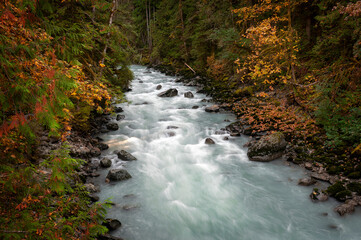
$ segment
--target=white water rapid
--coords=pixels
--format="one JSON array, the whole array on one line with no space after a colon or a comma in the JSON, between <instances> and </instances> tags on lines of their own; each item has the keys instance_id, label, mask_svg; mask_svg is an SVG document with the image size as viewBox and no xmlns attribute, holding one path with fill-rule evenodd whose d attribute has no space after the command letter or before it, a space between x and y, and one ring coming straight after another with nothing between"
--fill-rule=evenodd
<instances>
[{"instance_id":1,"label":"white water rapid","mask_svg":"<svg viewBox=\"0 0 361 240\"><path fill-rule=\"evenodd\" d=\"M222 140L228 134L216 135L216 131L230 124L224 119L235 120L233 114L219 113L206 113L204 107L212 103L202 102L206 95L195 93L197 89L174 82L177 78L167 76L153 70L149 73L144 66L132 66L135 78L132 84L132 91L126 94L129 103L119 104L124 110L125 119L119 121L119 130L100 135L111 148L102 153L102 157L110 157L113 162L112 168L124 168L132 175L131 179L115 183L104 183L108 169L100 171L101 176L93 181L101 187L100 200L111 199L116 205L108 211L108 217L120 219L122 227L110 234L129 240L271 240L328 240L333 239L348 240L361 239L361 212L358 208L353 215L341 217L332 211L338 203L332 199L324 203L312 203L309 197L313 187L297 186L298 179L304 177L306 172L296 166L287 166L285 162L278 160L268 163L249 162L246 153L247 149L242 146L249 140L245 137L229 137L229 140ZM119 160L113 150L127 150L139 160L128 162ZM157 94L170 88L177 88L179 92L178 96L171 98L159 98ZM208 136L215 140L216 145L207 145L203 142ZM182 95L188 91L194 92L194 99L186 98ZM155 90L158 84L162 85L162 90ZM178 127L168 129L170 125ZM196 104L199 109L192 109Z\"/></svg>"}]
</instances>

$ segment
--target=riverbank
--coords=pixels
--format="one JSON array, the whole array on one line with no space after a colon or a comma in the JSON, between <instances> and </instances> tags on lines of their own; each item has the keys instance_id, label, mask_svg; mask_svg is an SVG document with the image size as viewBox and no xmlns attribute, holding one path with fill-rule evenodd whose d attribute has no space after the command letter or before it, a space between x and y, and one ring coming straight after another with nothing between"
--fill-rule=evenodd
<instances>
[{"instance_id":1,"label":"riverbank","mask_svg":"<svg viewBox=\"0 0 361 240\"><path fill-rule=\"evenodd\" d=\"M230 110L237 116L238 120L228 130L234 135L242 134L253 137L247 147L249 147L264 136L276 132L283 132L288 145L282 155L282 159L301 166L309 171L309 177L300 180L299 184L310 186L319 181L330 183L330 187L326 189L314 189L310 194L310 198L314 201L326 201L328 196L336 198L341 204L334 209L342 216L355 211L355 206L361 205L361 184L360 177L361 165L358 151L351 153L342 149L333 148L325 144L327 138L325 133L312 116L309 105L300 99L293 93L289 93L281 89L273 89L267 92L254 93L251 86L241 86L237 91L229 87L225 90L217 88L210 79L200 76L188 69L178 70L168 65L156 65L151 67L165 74L181 77L178 81L182 81L185 85L198 87L198 91L214 97L219 109ZM220 97L220 92L224 92L225 97Z\"/></svg>"}]
</instances>

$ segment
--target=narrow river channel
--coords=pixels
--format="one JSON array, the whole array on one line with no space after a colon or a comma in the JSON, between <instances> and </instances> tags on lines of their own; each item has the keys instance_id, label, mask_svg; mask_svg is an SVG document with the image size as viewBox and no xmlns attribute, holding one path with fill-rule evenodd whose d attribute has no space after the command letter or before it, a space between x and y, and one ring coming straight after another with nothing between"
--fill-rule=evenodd
<instances>
[{"instance_id":1,"label":"narrow river channel","mask_svg":"<svg viewBox=\"0 0 361 240\"><path fill-rule=\"evenodd\" d=\"M108 210L108 217L120 219L122 227L111 234L130 240L234 240L238 239L245 240L305 240L340 239L344 240L361 239L361 212L358 208L355 214L341 218L332 210L338 203L332 199L325 203L312 203L309 197L313 187L297 186L298 179L304 177L307 172L296 166L287 166L281 159L270 163L250 162L246 154L247 149L242 146L248 141L247 137L231 137L227 134L221 134L217 131L229 124L226 120L234 121L235 117L228 113L206 113L204 107L212 104L201 100L208 99L204 94L196 94L196 88L187 86L175 82L176 78L168 76L141 66L132 66L135 78L132 84L132 90L125 95L129 103L117 104L124 109L125 119L119 121L119 130L100 135L111 148L102 153L102 157L110 157L113 162L112 168L124 168L133 176L130 180L114 183L104 182L108 169L100 171L101 175L95 182L102 188L99 194L101 201L109 199L117 205ZM113 150L127 150L139 160L126 163L119 160ZM179 93L175 98L161 98L156 95L170 88L177 88ZM209 136L217 143L213 145L206 145L204 140ZM184 98L184 92L192 91L195 98ZM156 90L157 85L162 85L162 90ZM227 135L230 140L223 140ZM199 106L198 110L192 107Z\"/></svg>"}]
</instances>

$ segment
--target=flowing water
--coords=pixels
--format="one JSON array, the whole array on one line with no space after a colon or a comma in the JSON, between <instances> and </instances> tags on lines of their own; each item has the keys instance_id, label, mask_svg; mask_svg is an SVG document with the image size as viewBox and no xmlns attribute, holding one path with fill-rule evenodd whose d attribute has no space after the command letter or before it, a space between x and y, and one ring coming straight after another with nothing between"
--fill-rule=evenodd
<instances>
[{"instance_id":1,"label":"flowing water","mask_svg":"<svg viewBox=\"0 0 361 240\"><path fill-rule=\"evenodd\" d=\"M312 203L309 198L312 187L297 186L298 179L304 177L306 172L296 166L288 166L285 162L278 160L268 163L249 162L246 153L247 149L242 146L249 140L245 137L229 137L229 141L224 139L227 134L219 135L215 132L229 124L225 119L233 121L235 117L228 113L207 113L203 110L208 103L201 100L207 97L202 94L196 94L196 89L175 82L176 78L168 76L141 66L131 66L136 78L132 84L132 91L126 94L129 103L118 104L124 109L125 119L118 122L120 129L100 136L111 146L101 155L111 158L113 162L112 168L124 168L134 177L125 181L107 184L104 180L108 170L102 170L101 175L95 182L101 186L100 200L111 199L116 205L108 211L108 217L120 219L123 226L111 234L130 240L148 240L238 239L251 240L270 239L281 240L340 239L344 240L361 239L361 212L359 208L354 215L340 218L332 209L338 204L332 199L325 203ZM125 150L137 157L138 161L124 162L119 160L113 150ZM171 98L159 98L157 94L172 87L178 89L179 96ZM216 145L207 145L203 142L208 136L215 140ZM193 99L184 98L183 93L191 91L196 95ZM158 83L163 86L162 90L155 90ZM196 104L199 109L192 109Z\"/></svg>"}]
</instances>

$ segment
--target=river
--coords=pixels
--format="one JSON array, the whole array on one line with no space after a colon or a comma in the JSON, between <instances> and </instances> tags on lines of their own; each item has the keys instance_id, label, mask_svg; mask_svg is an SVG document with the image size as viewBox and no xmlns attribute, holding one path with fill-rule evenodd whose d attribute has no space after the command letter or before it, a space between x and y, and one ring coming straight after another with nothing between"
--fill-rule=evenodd
<instances>
[{"instance_id":1,"label":"river","mask_svg":"<svg viewBox=\"0 0 361 240\"><path fill-rule=\"evenodd\" d=\"M307 174L303 169L293 165L289 166L283 160L277 160L270 163L250 162L246 154L247 149L242 146L248 141L247 137L229 137L229 141L223 139L229 134L220 134L215 132L229 124L226 120L234 121L235 117L229 113L206 113L204 107L212 104L201 100L208 99L204 94L197 94L195 88L176 83L176 77L171 77L141 66L131 66L135 79L132 83L132 90L125 95L129 103L117 104L124 109L125 119L118 122L119 130L100 135L110 147L101 154L113 160L113 168L124 168L132 175L131 179L116 183L105 183L105 177L108 170L100 170L101 176L94 181L102 188L99 196L101 201L109 199L117 205L108 210L108 217L120 219L122 227L111 234L129 240L201 240L205 239L282 240L340 239L344 240L361 239L361 212L358 208L355 214L341 218L332 210L338 203L332 199L324 203L312 203L309 197L313 187L297 186L298 180ZM139 160L131 162L119 161L113 150L127 150ZM159 98L157 94L170 88L177 88L179 92L178 96L171 98ZM211 137L217 144L207 146L204 142L207 137ZM193 92L195 98L186 98L182 95L188 91ZM162 90L155 90L158 84L162 85ZM194 110L192 106L200 106Z\"/></svg>"}]
</instances>

